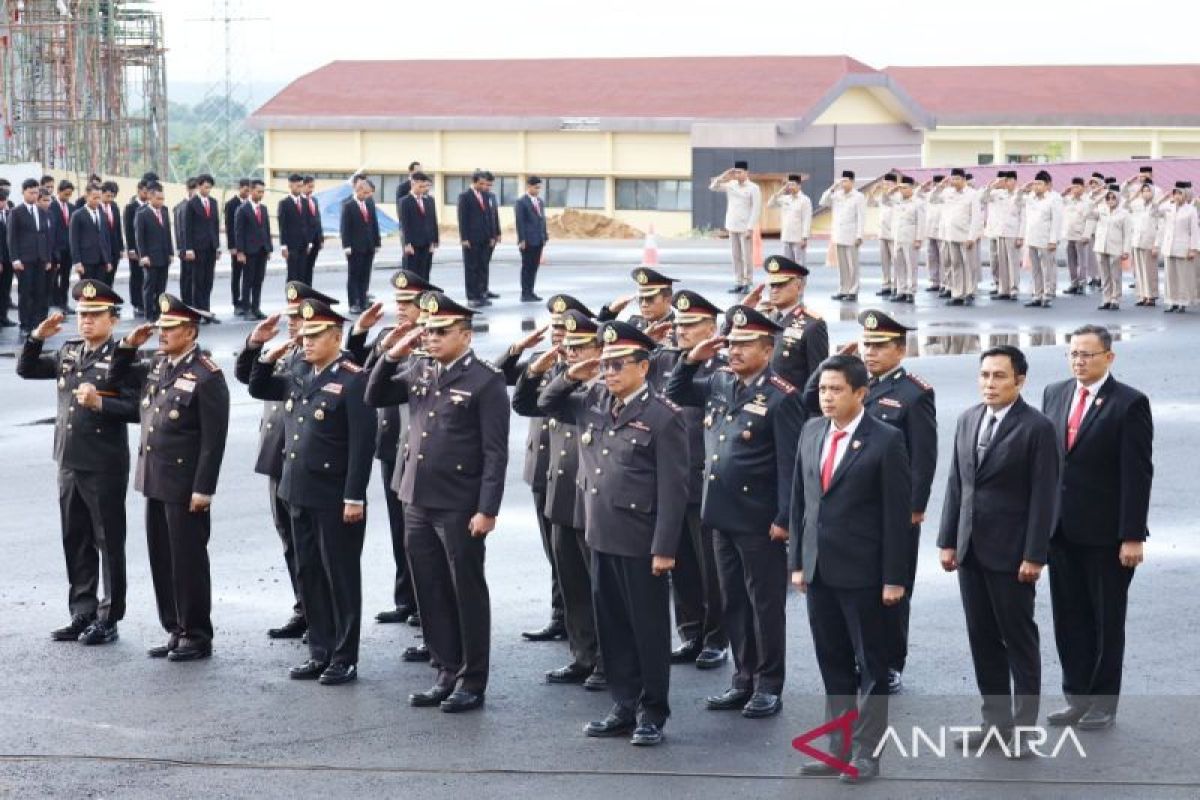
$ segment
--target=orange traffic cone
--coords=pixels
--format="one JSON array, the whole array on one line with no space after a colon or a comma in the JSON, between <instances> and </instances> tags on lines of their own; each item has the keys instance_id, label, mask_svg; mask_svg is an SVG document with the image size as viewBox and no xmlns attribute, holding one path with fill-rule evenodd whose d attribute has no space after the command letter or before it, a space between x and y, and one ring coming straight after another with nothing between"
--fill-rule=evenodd
<instances>
[{"instance_id":1,"label":"orange traffic cone","mask_svg":"<svg viewBox=\"0 0 1200 800\"><path fill-rule=\"evenodd\" d=\"M654 231L654 227L651 222L645 237L642 260L641 265L655 267L659 266L659 256L656 237Z\"/></svg>"}]
</instances>

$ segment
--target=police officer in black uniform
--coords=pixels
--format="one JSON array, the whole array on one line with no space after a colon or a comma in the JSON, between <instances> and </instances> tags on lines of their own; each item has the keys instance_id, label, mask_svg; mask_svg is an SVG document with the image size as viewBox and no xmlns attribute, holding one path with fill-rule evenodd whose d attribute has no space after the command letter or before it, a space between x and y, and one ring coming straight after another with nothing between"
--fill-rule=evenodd
<instances>
[{"instance_id":1,"label":"police officer in black uniform","mask_svg":"<svg viewBox=\"0 0 1200 800\"><path fill-rule=\"evenodd\" d=\"M478 358L471 349L471 311L438 291L425 296L425 330L397 328L382 343L389 349L372 370L365 400L375 408L407 402L410 410L410 431L403 471L392 483L405 507L406 543L413 573L424 638L439 674L432 689L410 695L410 704L421 707L439 706L446 713L469 711L483 706L490 663L490 599L484 571L485 537L494 529L503 494L508 454L509 411L505 379L499 368ZM429 359L404 364L423 336Z\"/></svg>"},{"instance_id":2,"label":"police officer in black uniform","mask_svg":"<svg viewBox=\"0 0 1200 800\"><path fill-rule=\"evenodd\" d=\"M783 256L774 256L766 262L768 301L772 311L769 317L783 329L776 337L775 350L771 365L774 372L798 388L804 387L813 371L829 354L829 340L827 324L821 317L803 304L803 296L809 271L805 266ZM760 286L743 300L744 305L756 307L764 287Z\"/></svg>"},{"instance_id":3,"label":"police officer in black uniform","mask_svg":"<svg viewBox=\"0 0 1200 800\"><path fill-rule=\"evenodd\" d=\"M294 601L292 615L283 625L268 630L268 637L275 639L301 638L308 629L297 577L296 556L287 504L279 495L278 488L283 469L284 435L284 408L282 402L266 401L264 405L259 431L259 448L254 469L256 473L268 476L268 489L273 522L284 549L284 556L293 592ZM245 346L236 356L235 379L248 386L254 362L261 356L263 347L273 337L280 315L275 314L258 324L247 339ZM301 325L300 306L305 299L319 299L332 305L337 301L299 281L289 281L285 287L286 305L285 313L288 339L294 342L299 335ZM302 360L302 349L294 347L275 362L276 371L281 374L287 371L295 361Z\"/></svg>"},{"instance_id":4,"label":"police officer in black uniform","mask_svg":"<svg viewBox=\"0 0 1200 800\"><path fill-rule=\"evenodd\" d=\"M673 284L679 281L649 267L643 266L630 271L637 288L636 295L623 296L603 306L596 318L602 322L615 320L624 308L636 298L639 311L629 317L628 322L643 332L648 332L656 325L660 326L655 332L656 337L665 333L669 336L669 326L673 321L672 296Z\"/></svg>"},{"instance_id":5,"label":"police officer in black uniform","mask_svg":"<svg viewBox=\"0 0 1200 800\"><path fill-rule=\"evenodd\" d=\"M361 620L361 556L366 524L366 492L374 449L376 416L363 401L367 374L342 348L342 325L348 321L320 299L307 299L300 305L302 358L293 360L285 372L279 373L274 365L296 345L289 340L261 356L253 365L249 387L252 397L284 403L285 459L278 490L288 507L296 555L298 579L308 626L309 660L289 670L291 679L317 680L324 685L340 685L356 679Z\"/></svg>"},{"instance_id":6,"label":"police officer in black uniform","mask_svg":"<svg viewBox=\"0 0 1200 800\"><path fill-rule=\"evenodd\" d=\"M150 563L160 622L169 635L167 644L150 649L149 656L177 661L189 661L209 657L212 651L211 584L207 548L211 522L209 513L223 458L229 419L230 398L224 376L217 364L197 346L199 326L208 313L191 307L166 292L158 297L158 319L133 330L116 349L110 374L123 376L130 371L142 385L141 431L135 487L146 496L146 522ZM159 350L152 359L134 364L138 348L147 341L156 326L160 333Z\"/></svg>"},{"instance_id":7,"label":"police officer in black uniform","mask_svg":"<svg viewBox=\"0 0 1200 800\"><path fill-rule=\"evenodd\" d=\"M746 306L735 306L727 311L730 328L727 337L715 336L694 346L675 368L668 384L668 397L682 404L704 410L706 469L704 475L703 522L713 529L724 604L725 627L733 646L735 670L731 689L706 701L710 710L739 710L747 718L763 718L780 712L785 670L786 631L787 555L790 497L797 442L806 416L798 390L769 367L780 326L758 311ZM730 365L705 374L701 368L728 344Z\"/></svg>"},{"instance_id":8,"label":"police officer in black uniform","mask_svg":"<svg viewBox=\"0 0 1200 800\"><path fill-rule=\"evenodd\" d=\"M597 691L607 688L595 627L590 569L590 551L586 543L581 498L577 485L579 466L579 431L574 425L551 418L544 420L549 434L544 515L552 527L550 546L558 585L564 604L564 620L572 662L546 673L546 682L554 684L582 683L585 689ZM600 355L599 324L576 306L568 308L568 299L581 306L574 299L561 295L551 299L551 307L566 309L554 315L552 325L561 330L560 342L530 362L518 376L511 406L520 415L543 420L537 406L538 398L550 381L570 365Z\"/></svg>"},{"instance_id":9,"label":"police officer in black uniform","mask_svg":"<svg viewBox=\"0 0 1200 800\"><path fill-rule=\"evenodd\" d=\"M73 287L80 337L69 339L60 350L43 353L45 342L62 328L63 315L57 311L39 325L26 340L17 363L17 374L26 379L57 380L58 402L53 450L58 467L60 515L68 580L71 623L50 633L56 641L78 640L89 645L105 644L118 640L118 622L124 616L126 592L125 544L126 534L125 500L129 473L129 456L126 424L137 419L137 388L130 380L115 380L109 372L116 343L111 334L120 315L121 297L101 280L83 279ZM97 598L101 578L104 586L104 599Z\"/></svg>"},{"instance_id":10,"label":"police officer in black uniform","mask_svg":"<svg viewBox=\"0 0 1200 800\"><path fill-rule=\"evenodd\" d=\"M580 486L584 496L586 537L592 551L593 597L599 640L614 706L605 719L588 723L585 733L596 738L633 732L631 744L658 745L663 739L662 729L669 715L670 648L671 644L668 573L672 569L686 511L687 452L687 432L678 406L654 392L646 379L654 341L630 323L610 321L602 329L602 357L579 362L553 380L539 397L539 407L549 416L580 428ZM600 375L604 378L583 392L578 387Z\"/></svg>"}]
</instances>

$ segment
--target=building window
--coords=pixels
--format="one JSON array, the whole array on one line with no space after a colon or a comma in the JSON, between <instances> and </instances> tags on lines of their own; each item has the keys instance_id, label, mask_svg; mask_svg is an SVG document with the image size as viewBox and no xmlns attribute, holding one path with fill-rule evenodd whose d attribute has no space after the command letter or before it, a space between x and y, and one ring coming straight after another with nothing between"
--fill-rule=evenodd
<instances>
[{"instance_id":1,"label":"building window","mask_svg":"<svg viewBox=\"0 0 1200 800\"><path fill-rule=\"evenodd\" d=\"M1006 159L1008 164L1045 164L1050 163L1050 156L1045 154L1008 154Z\"/></svg>"},{"instance_id":2,"label":"building window","mask_svg":"<svg viewBox=\"0 0 1200 800\"><path fill-rule=\"evenodd\" d=\"M547 206L553 208L605 209L605 180L601 178L563 177L545 178L545 201Z\"/></svg>"},{"instance_id":3,"label":"building window","mask_svg":"<svg viewBox=\"0 0 1200 800\"><path fill-rule=\"evenodd\" d=\"M980 153L977 157L977 165L991 165L994 161L994 155L991 153Z\"/></svg>"},{"instance_id":4,"label":"building window","mask_svg":"<svg viewBox=\"0 0 1200 800\"><path fill-rule=\"evenodd\" d=\"M519 182L515 176L497 176L492 188L492 192L497 195L498 205L512 205L520 196ZM471 185L471 177L467 175L447 175L443 177L444 185L444 202L448 205L453 205L457 203L458 196Z\"/></svg>"},{"instance_id":5,"label":"building window","mask_svg":"<svg viewBox=\"0 0 1200 800\"><path fill-rule=\"evenodd\" d=\"M685 211L692 211L692 185L690 180L659 179L617 179L616 184L616 210Z\"/></svg>"}]
</instances>

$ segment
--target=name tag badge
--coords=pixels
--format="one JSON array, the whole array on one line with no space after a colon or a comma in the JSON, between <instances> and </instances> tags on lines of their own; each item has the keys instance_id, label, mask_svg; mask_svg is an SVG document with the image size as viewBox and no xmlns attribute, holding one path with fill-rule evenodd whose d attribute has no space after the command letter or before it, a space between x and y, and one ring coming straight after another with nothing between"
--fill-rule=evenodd
<instances>
[{"instance_id":1,"label":"name tag badge","mask_svg":"<svg viewBox=\"0 0 1200 800\"><path fill-rule=\"evenodd\" d=\"M902 403L892 398L885 397L879 399L879 404L882 405L895 408L900 408L904 407Z\"/></svg>"},{"instance_id":2,"label":"name tag badge","mask_svg":"<svg viewBox=\"0 0 1200 800\"><path fill-rule=\"evenodd\" d=\"M328 383L323 386L322 390L339 396L342 392L343 386L339 383Z\"/></svg>"},{"instance_id":3,"label":"name tag badge","mask_svg":"<svg viewBox=\"0 0 1200 800\"><path fill-rule=\"evenodd\" d=\"M194 391L196 381L185 378L178 378L174 384L174 388L175 388L181 391L190 392Z\"/></svg>"},{"instance_id":4,"label":"name tag badge","mask_svg":"<svg viewBox=\"0 0 1200 800\"><path fill-rule=\"evenodd\" d=\"M639 420L633 420L629 422L629 427L646 432L650 432L650 427L643 422Z\"/></svg>"},{"instance_id":5,"label":"name tag badge","mask_svg":"<svg viewBox=\"0 0 1200 800\"><path fill-rule=\"evenodd\" d=\"M765 416L767 412L767 406L754 403L745 405L744 410L759 416Z\"/></svg>"}]
</instances>

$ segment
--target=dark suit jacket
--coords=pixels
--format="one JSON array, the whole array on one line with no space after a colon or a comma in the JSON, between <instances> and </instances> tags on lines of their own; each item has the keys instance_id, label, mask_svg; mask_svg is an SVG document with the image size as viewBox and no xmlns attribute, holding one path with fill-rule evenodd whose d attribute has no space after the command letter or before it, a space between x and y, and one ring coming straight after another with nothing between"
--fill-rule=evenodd
<instances>
[{"instance_id":1,"label":"dark suit jacket","mask_svg":"<svg viewBox=\"0 0 1200 800\"><path fill-rule=\"evenodd\" d=\"M110 253L115 262L124 256L125 243L121 210L115 201L110 201L107 205L111 215L111 224L107 214L102 210L101 218L109 238Z\"/></svg>"},{"instance_id":2,"label":"dark suit jacket","mask_svg":"<svg viewBox=\"0 0 1200 800\"><path fill-rule=\"evenodd\" d=\"M174 227L175 241L175 247L178 256L182 256L186 249L185 212L186 206L190 199L190 197L176 204L171 210L172 222Z\"/></svg>"},{"instance_id":3,"label":"dark suit jacket","mask_svg":"<svg viewBox=\"0 0 1200 800\"><path fill-rule=\"evenodd\" d=\"M165 205L156 211L150 204L146 204L137 214L135 220L135 231L136 249L140 258L149 257L151 266L162 267L169 264L173 256L170 213Z\"/></svg>"},{"instance_id":4,"label":"dark suit jacket","mask_svg":"<svg viewBox=\"0 0 1200 800\"><path fill-rule=\"evenodd\" d=\"M269 254L273 249L272 245L269 213L263 204L259 203L260 215L256 216L254 203L248 202L240 207L236 213L235 220L235 245L238 252L250 255L257 255L264 252Z\"/></svg>"},{"instance_id":5,"label":"dark suit jacket","mask_svg":"<svg viewBox=\"0 0 1200 800\"><path fill-rule=\"evenodd\" d=\"M1153 473L1152 453L1153 423L1149 399L1138 390L1119 382L1110 374L1098 391L1078 431L1074 447L1069 452L1065 448L1067 425L1077 385L1074 379L1050 385L1045 390L1041 409L1053 421L1062 456L1062 473L1058 523L1055 534L1075 544L1111 546L1127 540L1142 541L1148 537L1147 520Z\"/></svg>"},{"instance_id":6,"label":"dark suit jacket","mask_svg":"<svg viewBox=\"0 0 1200 800\"><path fill-rule=\"evenodd\" d=\"M20 203L14 208L9 216L7 236L9 254L12 261L26 263L50 261L50 239L45 234L50 222L46 214L34 204L32 214L24 203ZM34 222L36 213L39 222Z\"/></svg>"},{"instance_id":7,"label":"dark suit jacket","mask_svg":"<svg viewBox=\"0 0 1200 800\"><path fill-rule=\"evenodd\" d=\"M294 197L288 195L280 200L277 207L277 217L279 229L279 240L282 247L287 247L292 254L307 252L307 248L313 239L308 218L308 213L305 207L306 201L301 194L299 208Z\"/></svg>"},{"instance_id":8,"label":"dark suit jacket","mask_svg":"<svg viewBox=\"0 0 1200 800\"><path fill-rule=\"evenodd\" d=\"M11 218L12 212L5 204L0 210L0 265L7 267L11 264L11 258L9 254L8 243L8 223Z\"/></svg>"},{"instance_id":9,"label":"dark suit jacket","mask_svg":"<svg viewBox=\"0 0 1200 800\"><path fill-rule=\"evenodd\" d=\"M424 196L423 205L425 213L421 213L416 195L408 194L399 203L401 229L405 245L425 246L439 243L439 229L435 202L428 195Z\"/></svg>"},{"instance_id":10,"label":"dark suit jacket","mask_svg":"<svg viewBox=\"0 0 1200 800\"><path fill-rule=\"evenodd\" d=\"M69 225L70 217L74 209L70 203L64 203L54 197L50 202L49 213L53 227L52 252L55 258L70 249L69 234Z\"/></svg>"},{"instance_id":11,"label":"dark suit jacket","mask_svg":"<svg viewBox=\"0 0 1200 800\"><path fill-rule=\"evenodd\" d=\"M90 210L85 207L75 210L70 220L69 237L72 264L96 265L97 264L114 264L103 208L97 206L96 213L99 218L99 226L94 222Z\"/></svg>"},{"instance_id":12,"label":"dark suit jacket","mask_svg":"<svg viewBox=\"0 0 1200 800\"><path fill-rule=\"evenodd\" d=\"M320 249L324 242L324 231L321 218L320 205L318 200L315 195L310 195L304 196L304 204L307 215L308 228L312 243L319 249Z\"/></svg>"},{"instance_id":13,"label":"dark suit jacket","mask_svg":"<svg viewBox=\"0 0 1200 800\"><path fill-rule=\"evenodd\" d=\"M475 245L488 243L498 235L498 230L493 224L491 202L491 193L481 192L482 207L474 189L469 187L459 195L457 202L457 215L460 240Z\"/></svg>"},{"instance_id":14,"label":"dark suit jacket","mask_svg":"<svg viewBox=\"0 0 1200 800\"><path fill-rule=\"evenodd\" d=\"M236 250L236 213L238 209L245 202L239 195L235 194L224 203L224 211L225 229L227 249L231 251Z\"/></svg>"},{"instance_id":15,"label":"dark suit jacket","mask_svg":"<svg viewBox=\"0 0 1200 800\"><path fill-rule=\"evenodd\" d=\"M395 198L397 217L398 220L401 216L401 206L404 199L411 194L412 181L408 177L398 185Z\"/></svg>"},{"instance_id":16,"label":"dark suit jacket","mask_svg":"<svg viewBox=\"0 0 1200 800\"><path fill-rule=\"evenodd\" d=\"M537 247L545 244L549 240L545 216L546 210L545 201L539 197L540 214L535 210L533 203L529 195L525 194L515 202L515 217L518 242L524 242L529 246Z\"/></svg>"},{"instance_id":17,"label":"dark suit jacket","mask_svg":"<svg viewBox=\"0 0 1200 800\"><path fill-rule=\"evenodd\" d=\"M789 560L793 571L802 569L808 582L818 579L831 588L860 589L907 584L911 549L911 498L910 473L902 433L865 412L833 476L828 491L822 491L820 473L825 454L823 444L831 422L824 417L808 420L803 429L796 455L797 459L792 486Z\"/></svg>"},{"instance_id":18,"label":"dark suit jacket","mask_svg":"<svg viewBox=\"0 0 1200 800\"><path fill-rule=\"evenodd\" d=\"M220 218L219 207L216 199L210 196L208 200L209 214L205 214L200 196L197 192L184 206L181 213L182 225L180 233L183 241L182 249L195 251L209 248L216 250L220 248Z\"/></svg>"},{"instance_id":19,"label":"dark suit jacket","mask_svg":"<svg viewBox=\"0 0 1200 800\"><path fill-rule=\"evenodd\" d=\"M1060 460L1053 422L1019 397L995 430L982 462L977 464L977 441L987 408L982 403L967 410L958 419L938 541L939 548L956 548L959 564L971 553L979 566L990 571L1016 573L1022 561L1046 564L1048 544L1057 516L1060 469Z\"/></svg>"},{"instance_id":20,"label":"dark suit jacket","mask_svg":"<svg viewBox=\"0 0 1200 800\"><path fill-rule=\"evenodd\" d=\"M135 196L130 199L125 206L122 213L122 218L125 248L127 251L132 250L136 251L137 246L136 241L136 218L137 214L146 204L140 203Z\"/></svg>"},{"instance_id":21,"label":"dark suit jacket","mask_svg":"<svg viewBox=\"0 0 1200 800\"><path fill-rule=\"evenodd\" d=\"M362 212L356 199L352 196L343 204L340 222L340 236L343 248L359 254L370 252L382 246L377 215L374 204L369 199L365 202L367 217L364 221Z\"/></svg>"}]
</instances>

